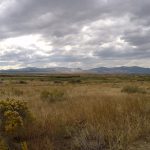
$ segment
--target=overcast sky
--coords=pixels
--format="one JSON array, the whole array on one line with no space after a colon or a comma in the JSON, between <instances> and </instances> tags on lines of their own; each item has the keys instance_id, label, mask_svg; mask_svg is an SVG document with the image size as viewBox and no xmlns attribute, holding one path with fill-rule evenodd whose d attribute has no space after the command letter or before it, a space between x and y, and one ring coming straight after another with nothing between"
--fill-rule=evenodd
<instances>
[{"instance_id":1,"label":"overcast sky","mask_svg":"<svg viewBox=\"0 0 150 150\"><path fill-rule=\"evenodd\" d=\"M135 66L150 67L150 0L0 0L0 69L31 67L71 67L90 68L104 66L110 67L115 66Z\"/></svg>"}]
</instances>

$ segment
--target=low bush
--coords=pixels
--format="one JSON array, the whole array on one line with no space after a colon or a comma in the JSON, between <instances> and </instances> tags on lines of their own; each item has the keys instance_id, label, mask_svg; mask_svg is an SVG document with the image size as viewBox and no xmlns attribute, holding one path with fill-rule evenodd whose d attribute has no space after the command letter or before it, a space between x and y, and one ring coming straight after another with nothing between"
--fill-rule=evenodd
<instances>
[{"instance_id":1,"label":"low bush","mask_svg":"<svg viewBox=\"0 0 150 150\"><path fill-rule=\"evenodd\" d=\"M137 86L128 86L130 85L123 87L121 91L121 92L130 93L141 93L145 94L146 93L145 89L141 88Z\"/></svg>"},{"instance_id":2,"label":"low bush","mask_svg":"<svg viewBox=\"0 0 150 150\"><path fill-rule=\"evenodd\" d=\"M69 81L69 83L76 84L78 84L82 82L82 81L78 79L74 80L76 79L73 79Z\"/></svg>"}]
</instances>

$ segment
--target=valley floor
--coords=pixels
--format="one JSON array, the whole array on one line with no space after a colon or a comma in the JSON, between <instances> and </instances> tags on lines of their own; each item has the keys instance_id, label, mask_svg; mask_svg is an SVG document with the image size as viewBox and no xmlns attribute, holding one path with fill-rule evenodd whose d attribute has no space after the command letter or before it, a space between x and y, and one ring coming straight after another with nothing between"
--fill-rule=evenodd
<instances>
[{"instance_id":1,"label":"valley floor","mask_svg":"<svg viewBox=\"0 0 150 150\"><path fill-rule=\"evenodd\" d=\"M25 124L24 131L21 135L15 134L8 139L21 141L23 139L27 145L29 150L98 150L150 150L150 80L150 76L126 75L83 75L71 74L69 75L16 75L0 75L0 105L2 100L6 109L4 110L12 108L19 115L24 114L22 109L26 109L25 105L17 102L27 102L27 107L32 117L25 120L23 117ZM6 133L0 136L0 144L1 142L1 137L5 142L6 136L7 138L11 135ZM7 107L8 103L4 103L10 100L17 100L9 104L12 107ZM4 125L12 122L4 120ZM0 125L0 130L6 131ZM2 107L0 107L0 113L4 112L2 111ZM17 112L20 108L22 113ZM13 105L17 103L17 107ZM10 126L7 126L10 130Z\"/></svg>"}]
</instances>

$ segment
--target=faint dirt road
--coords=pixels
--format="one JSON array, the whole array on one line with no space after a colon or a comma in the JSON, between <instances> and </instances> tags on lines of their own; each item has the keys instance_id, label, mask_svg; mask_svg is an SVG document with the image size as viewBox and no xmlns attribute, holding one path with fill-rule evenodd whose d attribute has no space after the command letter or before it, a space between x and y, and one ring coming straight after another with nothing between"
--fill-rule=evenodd
<instances>
[{"instance_id":1,"label":"faint dirt road","mask_svg":"<svg viewBox=\"0 0 150 150\"><path fill-rule=\"evenodd\" d=\"M131 145L132 146L128 149L131 150L150 150L150 136L144 139L145 140L138 141Z\"/></svg>"}]
</instances>

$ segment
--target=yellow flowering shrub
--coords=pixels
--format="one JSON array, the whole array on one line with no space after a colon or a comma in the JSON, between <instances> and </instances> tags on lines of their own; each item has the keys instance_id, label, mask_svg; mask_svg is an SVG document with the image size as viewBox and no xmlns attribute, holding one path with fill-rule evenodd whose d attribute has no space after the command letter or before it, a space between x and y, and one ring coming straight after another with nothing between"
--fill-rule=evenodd
<instances>
[{"instance_id":1,"label":"yellow flowering shrub","mask_svg":"<svg viewBox=\"0 0 150 150\"><path fill-rule=\"evenodd\" d=\"M28 108L26 102L18 100L12 99L8 99L6 100L1 100L0 103L0 136L1 136L5 139L7 139L7 141L12 142L13 140L13 138L18 137L24 132L26 123L30 121L29 120L31 117L30 112L29 114ZM8 143L7 143L8 145L10 144Z\"/></svg>"},{"instance_id":2,"label":"yellow flowering shrub","mask_svg":"<svg viewBox=\"0 0 150 150\"><path fill-rule=\"evenodd\" d=\"M14 133L19 129L23 127L23 119L22 118L17 111L11 111L9 110L4 113L4 118L6 118L4 126L5 130L6 133L10 134Z\"/></svg>"},{"instance_id":3,"label":"yellow flowering shrub","mask_svg":"<svg viewBox=\"0 0 150 150\"><path fill-rule=\"evenodd\" d=\"M0 123L1 121L0 128L1 132L8 136L11 135L15 134L19 131L20 131L21 127L22 129L23 127L24 122L28 119L29 115L29 113L26 103L23 101L16 100L12 99L7 99L9 100L1 100L0 103Z\"/></svg>"}]
</instances>

